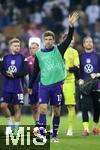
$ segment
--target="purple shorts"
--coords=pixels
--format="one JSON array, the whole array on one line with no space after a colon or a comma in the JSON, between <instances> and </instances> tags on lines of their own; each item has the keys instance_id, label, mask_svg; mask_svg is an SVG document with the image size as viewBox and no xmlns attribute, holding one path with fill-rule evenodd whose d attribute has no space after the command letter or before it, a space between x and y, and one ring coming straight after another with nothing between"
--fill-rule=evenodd
<instances>
[{"instance_id":1,"label":"purple shorts","mask_svg":"<svg viewBox=\"0 0 100 150\"><path fill-rule=\"evenodd\" d=\"M34 82L36 83L34 84L32 89L32 93L33 94L29 95L29 104L33 105L34 104L38 104L39 99L38 96L39 83L38 82Z\"/></svg>"},{"instance_id":2,"label":"purple shorts","mask_svg":"<svg viewBox=\"0 0 100 150\"><path fill-rule=\"evenodd\" d=\"M4 91L3 90L0 101L2 103L3 102L7 103L11 105L18 105L16 104L20 105L24 104L23 97L23 93L12 93Z\"/></svg>"},{"instance_id":3,"label":"purple shorts","mask_svg":"<svg viewBox=\"0 0 100 150\"><path fill-rule=\"evenodd\" d=\"M48 104L50 99L50 105L59 106L60 106L64 103L63 94L62 90L61 85L57 85L47 86L40 85L39 90L39 104Z\"/></svg>"},{"instance_id":4,"label":"purple shorts","mask_svg":"<svg viewBox=\"0 0 100 150\"><path fill-rule=\"evenodd\" d=\"M38 102L38 91L34 91L30 96L29 94L29 104L34 105L32 104L37 104Z\"/></svg>"}]
</instances>

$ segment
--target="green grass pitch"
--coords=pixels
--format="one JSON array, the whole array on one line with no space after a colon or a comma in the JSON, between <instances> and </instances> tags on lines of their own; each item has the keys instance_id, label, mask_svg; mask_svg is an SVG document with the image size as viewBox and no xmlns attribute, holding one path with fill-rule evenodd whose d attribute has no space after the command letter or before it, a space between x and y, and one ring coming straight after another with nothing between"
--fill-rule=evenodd
<instances>
[{"instance_id":1,"label":"green grass pitch","mask_svg":"<svg viewBox=\"0 0 100 150\"><path fill-rule=\"evenodd\" d=\"M68 125L68 121L67 116L63 116L65 117L61 117L59 132L58 136L60 141L59 143L51 143L50 146L50 150L100 150L100 135L93 135L92 132L89 136L85 137L82 136L82 122L81 117L77 117L75 118L74 135L73 137L67 137L66 134L66 130ZM21 123L22 125L26 125L27 124L32 125L33 121L33 120L31 116L31 115L29 116L22 116ZM6 122L5 118L0 116L0 125L6 124ZM92 120L92 116L90 119L90 131L92 131L92 126L93 124ZM48 117L47 119L48 124L51 124L51 117Z\"/></svg>"}]
</instances>

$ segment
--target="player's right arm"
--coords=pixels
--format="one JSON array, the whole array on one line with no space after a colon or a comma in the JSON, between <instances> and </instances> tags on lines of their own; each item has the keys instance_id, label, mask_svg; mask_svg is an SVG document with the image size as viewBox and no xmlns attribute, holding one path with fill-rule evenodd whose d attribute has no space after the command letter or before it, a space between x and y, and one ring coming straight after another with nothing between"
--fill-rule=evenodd
<instances>
[{"instance_id":1,"label":"player's right arm","mask_svg":"<svg viewBox=\"0 0 100 150\"><path fill-rule=\"evenodd\" d=\"M0 58L0 72L1 74L2 64L2 58Z\"/></svg>"},{"instance_id":2,"label":"player's right arm","mask_svg":"<svg viewBox=\"0 0 100 150\"><path fill-rule=\"evenodd\" d=\"M84 84L84 81L81 76L81 54L79 55L80 67L80 73L79 84L80 86Z\"/></svg>"},{"instance_id":3,"label":"player's right arm","mask_svg":"<svg viewBox=\"0 0 100 150\"><path fill-rule=\"evenodd\" d=\"M6 77L8 77L8 75L5 69L4 65L5 57L1 59L0 62L0 71L2 74L3 75Z\"/></svg>"},{"instance_id":4,"label":"player's right arm","mask_svg":"<svg viewBox=\"0 0 100 150\"><path fill-rule=\"evenodd\" d=\"M38 75L38 74L40 71L38 58L35 56L34 70L32 74L32 75L29 85L28 90L29 94L32 94L32 88L35 81Z\"/></svg>"},{"instance_id":5,"label":"player's right arm","mask_svg":"<svg viewBox=\"0 0 100 150\"><path fill-rule=\"evenodd\" d=\"M79 79L80 79L80 68L79 55L77 50L74 50L74 54L73 52L74 56L74 62L73 67L71 67L69 68L69 72L70 72L74 73L76 78Z\"/></svg>"}]
</instances>

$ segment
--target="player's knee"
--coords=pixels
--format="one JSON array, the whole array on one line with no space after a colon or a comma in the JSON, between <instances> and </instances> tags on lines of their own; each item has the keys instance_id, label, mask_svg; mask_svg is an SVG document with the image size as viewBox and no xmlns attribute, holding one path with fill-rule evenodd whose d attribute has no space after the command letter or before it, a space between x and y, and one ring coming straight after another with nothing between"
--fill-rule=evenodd
<instances>
[{"instance_id":1,"label":"player's knee","mask_svg":"<svg viewBox=\"0 0 100 150\"><path fill-rule=\"evenodd\" d=\"M21 111L21 107L14 107L15 114L16 113L20 113Z\"/></svg>"},{"instance_id":2,"label":"player's knee","mask_svg":"<svg viewBox=\"0 0 100 150\"><path fill-rule=\"evenodd\" d=\"M32 104L32 110L36 110L40 107L39 106L34 104L33 106Z\"/></svg>"},{"instance_id":3,"label":"player's knee","mask_svg":"<svg viewBox=\"0 0 100 150\"><path fill-rule=\"evenodd\" d=\"M60 116L60 112L55 112L54 115L55 117L59 117Z\"/></svg>"},{"instance_id":4,"label":"player's knee","mask_svg":"<svg viewBox=\"0 0 100 150\"><path fill-rule=\"evenodd\" d=\"M53 108L54 116L57 116L55 117L60 116L61 108L62 107L58 107L54 106Z\"/></svg>"},{"instance_id":5,"label":"player's knee","mask_svg":"<svg viewBox=\"0 0 100 150\"><path fill-rule=\"evenodd\" d=\"M47 112L47 107L48 109L47 104L40 104L39 106L39 110L40 114L46 114Z\"/></svg>"},{"instance_id":6,"label":"player's knee","mask_svg":"<svg viewBox=\"0 0 100 150\"><path fill-rule=\"evenodd\" d=\"M40 107L40 113L47 113L47 108L45 107Z\"/></svg>"},{"instance_id":7,"label":"player's knee","mask_svg":"<svg viewBox=\"0 0 100 150\"><path fill-rule=\"evenodd\" d=\"M39 112L39 107L37 105L32 107L32 111L35 113Z\"/></svg>"},{"instance_id":8,"label":"player's knee","mask_svg":"<svg viewBox=\"0 0 100 150\"><path fill-rule=\"evenodd\" d=\"M60 110L55 109L54 112L54 116L56 117L60 116Z\"/></svg>"},{"instance_id":9,"label":"player's knee","mask_svg":"<svg viewBox=\"0 0 100 150\"><path fill-rule=\"evenodd\" d=\"M7 107L8 107L6 103L1 103L1 105L0 106L2 110L7 109Z\"/></svg>"},{"instance_id":10,"label":"player's knee","mask_svg":"<svg viewBox=\"0 0 100 150\"><path fill-rule=\"evenodd\" d=\"M68 105L67 108L71 110L75 109L75 105Z\"/></svg>"}]
</instances>

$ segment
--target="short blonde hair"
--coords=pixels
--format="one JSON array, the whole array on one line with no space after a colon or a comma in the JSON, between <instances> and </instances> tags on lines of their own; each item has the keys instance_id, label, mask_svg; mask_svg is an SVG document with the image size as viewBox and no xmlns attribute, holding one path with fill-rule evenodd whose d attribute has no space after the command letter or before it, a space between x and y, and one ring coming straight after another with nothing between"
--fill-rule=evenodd
<instances>
[{"instance_id":1,"label":"short blonde hair","mask_svg":"<svg viewBox=\"0 0 100 150\"><path fill-rule=\"evenodd\" d=\"M11 45L13 43L19 43L20 45L20 40L17 38L13 38L9 41L9 45Z\"/></svg>"}]
</instances>

